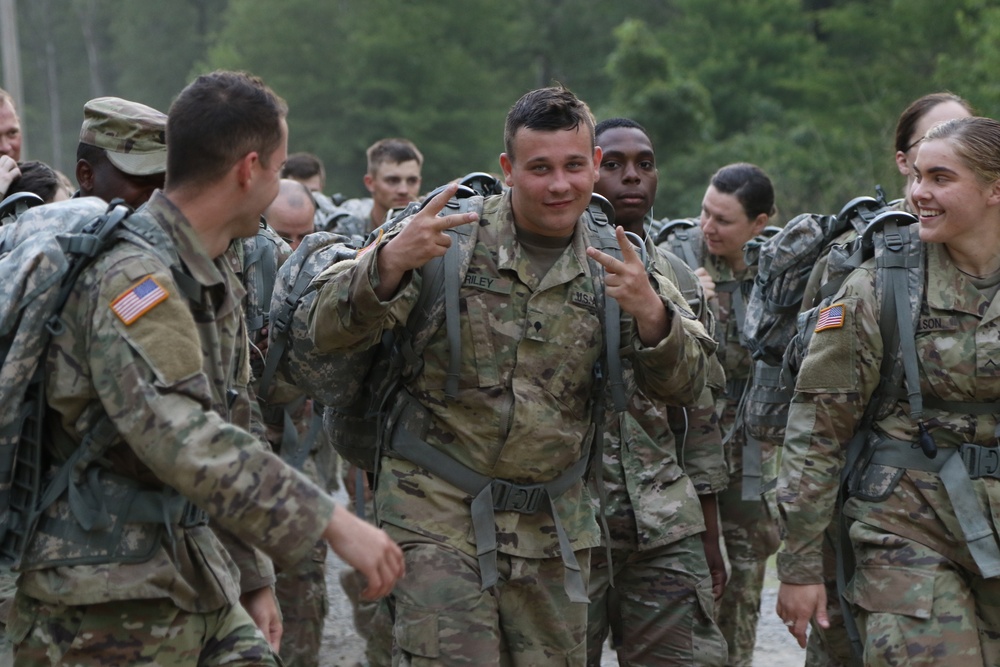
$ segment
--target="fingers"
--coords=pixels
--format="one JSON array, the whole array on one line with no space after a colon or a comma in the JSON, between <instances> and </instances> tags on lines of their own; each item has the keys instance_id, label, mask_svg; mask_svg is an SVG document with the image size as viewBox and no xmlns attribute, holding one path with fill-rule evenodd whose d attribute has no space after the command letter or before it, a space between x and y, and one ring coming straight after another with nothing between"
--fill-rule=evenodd
<instances>
[{"instance_id":1,"label":"fingers","mask_svg":"<svg viewBox=\"0 0 1000 667\"><path fill-rule=\"evenodd\" d=\"M448 229L477 220L479 216L475 213L455 214L438 217L440 213L444 211L449 200L454 196L458 189L458 184L450 184L429 201L420 212L420 216L431 218L429 225L432 229L442 232Z\"/></svg>"},{"instance_id":2,"label":"fingers","mask_svg":"<svg viewBox=\"0 0 1000 667\"><path fill-rule=\"evenodd\" d=\"M615 230L616 236L622 255L622 261L593 247L587 247L587 255L598 262L608 273L617 274L624 273L628 265L641 264L641 259L631 242L626 235L624 230L621 226L617 226Z\"/></svg>"}]
</instances>

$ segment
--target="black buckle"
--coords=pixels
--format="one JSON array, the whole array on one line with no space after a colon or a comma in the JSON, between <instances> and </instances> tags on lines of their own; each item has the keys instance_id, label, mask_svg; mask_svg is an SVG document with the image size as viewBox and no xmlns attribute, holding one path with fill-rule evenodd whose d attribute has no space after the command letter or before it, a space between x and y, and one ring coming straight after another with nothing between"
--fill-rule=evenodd
<instances>
[{"instance_id":1,"label":"black buckle","mask_svg":"<svg viewBox=\"0 0 1000 667\"><path fill-rule=\"evenodd\" d=\"M208 523L209 518L206 512L189 501L185 503L181 519L178 523L181 527L186 529L204 525Z\"/></svg>"},{"instance_id":2,"label":"black buckle","mask_svg":"<svg viewBox=\"0 0 1000 667\"><path fill-rule=\"evenodd\" d=\"M544 494L544 487L540 485L519 485L504 480L494 479L492 483L493 506L495 511L513 511L525 514L534 514L538 509Z\"/></svg>"},{"instance_id":3,"label":"black buckle","mask_svg":"<svg viewBox=\"0 0 1000 667\"><path fill-rule=\"evenodd\" d=\"M984 477L1000 478L1000 447L996 446L990 447L977 445L970 443L963 443L959 448L959 453L969 473L970 479L976 479Z\"/></svg>"}]
</instances>

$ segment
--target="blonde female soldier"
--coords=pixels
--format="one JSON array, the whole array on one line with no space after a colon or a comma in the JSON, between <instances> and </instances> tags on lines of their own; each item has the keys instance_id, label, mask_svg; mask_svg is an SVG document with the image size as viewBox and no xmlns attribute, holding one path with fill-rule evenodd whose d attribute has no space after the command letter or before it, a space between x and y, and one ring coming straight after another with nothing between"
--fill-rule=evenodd
<instances>
[{"instance_id":1,"label":"blonde female soldier","mask_svg":"<svg viewBox=\"0 0 1000 667\"><path fill-rule=\"evenodd\" d=\"M918 422L911 414L905 391L886 417L875 420L873 432L878 443L871 463L859 474L859 492L848 500L843 511L852 521L849 532L857 568L847 591L862 633L865 665L1000 665L1000 550L996 539L1000 514L1000 299L996 298L1000 282L1000 123L986 118L958 118L933 126L921 143L913 166L915 181L910 196L917 213L925 278L915 336L923 415ZM880 330L874 264L870 261L851 274L831 304L841 305L814 334L796 383L778 491L787 534L778 567L820 568L822 532L834 504L845 447L857 429L866 405L875 395L884 350ZM803 645L809 618L824 614L825 596L823 585L781 585L777 610Z\"/></svg>"}]
</instances>

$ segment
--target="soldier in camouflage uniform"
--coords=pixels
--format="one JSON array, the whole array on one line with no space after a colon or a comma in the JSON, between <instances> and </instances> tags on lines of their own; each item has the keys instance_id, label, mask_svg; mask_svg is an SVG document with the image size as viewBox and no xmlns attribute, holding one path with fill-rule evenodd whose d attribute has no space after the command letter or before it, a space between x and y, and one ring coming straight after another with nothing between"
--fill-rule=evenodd
<instances>
[{"instance_id":1,"label":"soldier in camouflage uniform","mask_svg":"<svg viewBox=\"0 0 1000 667\"><path fill-rule=\"evenodd\" d=\"M309 556L293 567L279 570L275 589L284 624L280 655L286 667L318 667L323 627L328 608L325 566L327 555L326 541L319 540ZM322 408L292 387L283 385L281 380L275 380L276 385L270 401L262 403L268 440L285 461L299 468L318 486L328 491L337 486L336 457L321 426L322 415L314 413ZM304 236L313 232L315 205L309 190L301 183L290 179L281 179L278 195L265 211L264 215L269 224L281 237L275 247L290 251L296 249ZM290 424L285 424L286 405L289 410ZM285 432L289 426L294 427L294 435ZM263 308L269 309L270 297ZM267 339L265 334L260 340L263 344Z\"/></svg>"},{"instance_id":2,"label":"soldier in camouflage uniform","mask_svg":"<svg viewBox=\"0 0 1000 667\"><path fill-rule=\"evenodd\" d=\"M131 208L137 208L147 201L155 190L164 186L165 142L164 135L166 116L160 111L138 103L113 97L102 97L88 101L84 106L84 118L77 150L76 176L79 187L78 196L94 196L110 201L115 198L123 199Z\"/></svg>"},{"instance_id":3,"label":"soldier in camouflage uniform","mask_svg":"<svg viewBox=\"0 0 1000 667\"><path fill-rule=\"evenodd\" d=\"M336 507L332 499L270 452L249 432L249 358L240 301L243 290L221 256L233 238L255 234L261 212L277 191L277 172L286 154L285 104L256 78L218 71L199 78L181 93L170 110L168 186L128 221L128 233L81 275L62 314L67 330L54 338L45 359L51 435L45 451L56 468L69 458L80 472L44 511L29 540L8 625L17 666L63 663L78 665L134 664L150 661L161 665L278 664L267 641L278 644L281 630L270 586L240 596L244 579L267 579L271 562L257 551L256 566L238 569L205 517L287 565L306 557L321 533L336 551L369 574L369 595L385 595L402 572L402 555L387 536Z\"/></svg>"},{"instance_id":4,"label":"soldier in camouflage uniform","mask_svg":"<svg viewBox=\"0 0 1000 667\"><path fill-rule=\"evenodd\" d=\"M413 143L408 140L399 138L385 138L374 143L367 150L367 172L364 177L364 183L372 197L346 200L338 209L338 215L330 231L363 241L370 232L385 222L390 211L403 208L410 203L418 200L420 191L423 156Z\"/></svg>"},{"instance_id":5,"label":"soldier in camouflage uniform","mask_svg":"<svg viewBox=\"0 0 1000 667\"><path fill-rule=\"evenodd\" d=\"M590 548L599 545L599 533L589 495L579 475L590 438L594 364L604 356L598 281L604 279L604 292L622 306L622 353L634 370L635 383L652 399L683 404L694 401L703 389L710 339L700 324L686 315L679 292L659 274L649 275L619 227L622 261L591 248L584 215L590 202L601 154L594 142L593 119L586 105L564 88L548 88L527 92L508 113L501 165L510 191L485 199L480 220L475 212L436 217L458 188L451 185L419 212L360 254L358 261L338 263L316 280L321 289L311 312L314 341L320 350L361 349L380 339L382 330L405 320L418 293L425 261L444 254L451 240L442 230L467 223L477 225L475 246L461 292L459 385L454 400L444 397L449 345L445 326L431 333L422 356L422 370L395 398L402 413L389 435L394 453L413 439L487 481L478 494L467 494L432 471L396 455L383 455L375 488L377 515L383 527L403 545L408 573L389 601L393 618L393 663L419 665L584 664ZM565 489L533 507L523 486L557 482ZM487 518L475 528L472 515ZM499 499L510 489L509 503Z\"/></svg>"},{"instance_id":6,"label":"soldier in camouflage uniform","mask_svg":"<svg viewBox=\"0 0 1000 667\"><path fill-rule=\"evenodd\" d=\"M721 551L715 494L726 486L728 475L711 390L705 389L700 412L704 419L685 424L685 417L696 413L670 408L634 389L625 413L608 412L604 448L605 517L609 530L614 587L610 588L609 563L604 548L592 549L588 633L588 666L600 666L603 642L612 628L620 663L631 665L722 665L726 656L725 642L714 620L713 573L717 578L719 596L725 583L725 567ZM618 118L599 122L594 133L602 149L601 176L594 190L613 203L616 223L645 239L644 223L656 197L657 171L652 145L644 129L632 120ZM653 250L659 271L675 283L674 264ZM720 389L723 379L722 368L713 354L714 378ZM689 272L689 284L698 287L697 277L679 260L676 268ZM681 443L675 438L674 431L682 433Z\"/></svg>"},{"instance_id":7,"label":"soldier in camouflage uniform","mask_svg":"<svg viewBox=\"0 0 1000 667\"><path fill-rule=\"evenodd\" d=\"M330 231L331 223L337 213L337 205L334 200L343 202L343 197L338 194L332 198L324 193L326 182L326 174L322 161L314 154L303 152L290 154L281 173L281 177L301 182L311 193L315 204L314 223L315 230Z\"/></svg>"},{"instance_id":8,"label":"soldier in camouflage uniform","mask_svg":"<svg viewBox=\"0 0 1000 667\"><path fill-rule=\"evenodd\" d=\"M994 357L1000 342L995 315L1000 274L1000 122L979 118L958 118L933 127L923 138L912 166L916 179L909 193L918 215L924 277L910 299L920 299L915 339L919 391L925 401L922 415L914 415L905 390L883 404L868 438L872 459L854 473L858 489L844 506L856 568L846 592L859 621L867 665L999 664L1000 656L1000 554L996 507L1000 506L1000 483L997 463L1000 390ZM826 589L809 578L820 568L822 533L834 508L846 444L853 438L867 403L885 398L876 395L883 355L896 353L883 346L874 260L851 274L831 302L832 314L817 324L797 378L777 491L787 538L777 560L781 583L777 611L803 646L809 619L825 622ZM936 452L932 458L923 452L931 446Z\"/></svg>"},{"instance_id":9,"label":"soldier in camouflage uniform","mask_svg":"<svg viewBox=\"0 0 1000 667\"><path fill-rule=\"evenodd\" d=\"M716 338L719 342L719 356L725 371L727 389L717 402L729 464L730 479L727 489L718 495L724 540L731 566L730 578L718 608L718 621L729 647L729 666L750 667L755 643L766 560L778 547L778 531L775 513L764 498L743 500L743 456L747 441L738 414L741 399L747 388L752 368L749 353L741 345L740 334L745 314L744 306L755 276L755 269L746 265L743 256L743 245L763 231L775 210L772 184L766 174L753 164L737 163L722 168L714 175L703 199L700 226L689 231L701 266L693 267L717 311Z\"/></svg>"},{"instance_id":10,"label":"soldier in camouflage uniform","mask_svg":"<svg viewBox=\"0 0 1000 667\"><path fill-rule=\"evenodd\" d=\"M915 210L909 196L915 177L912 167L920 141L932 126L945 120L971 116L973 110L969 103L953 93L933 93L917 99L902 112L897 122L895 133L895 158L899 171L905 178L904 197L899 203L899 209L911 212ZM826 590L828 628L813 622L808 636L805 667L847 667L851 659L851 649L837 592L835 546L839 540L836 516L824 536L823 569L823 580ZM820 286L827 282L826 272L828 255L818 261L811 274L803 302L803 311L818 303L816 295ZM838 237L831 245L850 242L858 235L853 229ZM818 576L811 579L793 583L819 583Z\"/></svg>"}]
</instances>

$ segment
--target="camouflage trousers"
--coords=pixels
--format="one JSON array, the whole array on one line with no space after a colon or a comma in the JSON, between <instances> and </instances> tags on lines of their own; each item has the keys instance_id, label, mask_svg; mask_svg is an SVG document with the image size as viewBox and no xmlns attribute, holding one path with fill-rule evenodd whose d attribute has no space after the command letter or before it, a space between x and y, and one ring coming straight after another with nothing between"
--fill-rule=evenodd
<instances>
[{"instance_id":1,"label":"camouflage trousers","mask_svg":"<svg viewBox=\"0 0 1000 667\"><path fill-rule=\"evenodd\" d=\"M725 641L714 619L715 613L711 578L700 535L696 534L667 545L646 551L611 550L615 588L610 590L607 556L604 547L591 550L591 569L587 648L587 664L591 667L600 667L603 644L617 615L622 629L621 646L617 650L619 664L631 666L694 666L717 667L723 664L727 655Z\"/></svg>"},{"instance_id":2,"label":"camouflage trousers","mask_svg":"<svg viewBox=\"0 0 1000 667\"><path fill-rule=\"evenodd\" d=\"M76 667L127 667L146 664L159 667L278 666L282 664L244 609L238 605L213 612L200 614L184 612L168 600L130 600L83 606L70 606L44 603L18 593L8 620L9 637L14 644L14 667L71 666Z\"/></svg>"},{"instance_id":3,"label":"camouflage trousers","mask_svg":"<svg viewBox=\"0 0 1000 667\"><path fill-rule=\"evenodd\" d=\"M760 612L761 596L767 559L777 551L780 542L777 521L777 513L764 498L748 501L741 500L742 482L741 462L737 462L738 467L731 473L729 487L718 495L718 500L723 537L731 566L731 574L718 607L718 622L729 648L729 666L734 667L751 667Z\"/></svg>"},{"instance_id":4,"label":"camouflage trousers","mask_svg":"<svg viewBox=\"0 0 1000 667\"><path fill-rule=\"evenodd\" d=\"M917 542L859 522L854 522L849 530L856 558L856 569L847 593L858 612L858 623L864 642L864 664L873 667L895 665L925 666L956 665L1000 666L1000 578L984 579L931 549Z\"/></svg>"},{"instance_id":5,"label":"camouflage trousers","mask_svg":"<svg viewBox=\"0 0 1000 667\"><path fill-rule=\"evenodd\" d=\"M324 622L328 611L328 603L325 575L327 544L321 539L314 548L310 556L293 568L278 572L275 592L282 615L284 629L280 649L280 655L286 667L318 667Z\"/></svg>"},{"instance_id":6,"label":"camouflage trousers","mask_svg":"<svg viewBox=\"0 0 1000 667\"><path fill-rule=\"evenodd\" d=\"M483 592L477 558L391 525L384 525L385 530L403 549L407 575L397 583L386 608L393 620L392 666L469 665L482 666L583 665L585 660L587 604L570 602L563 585L564 567L561 558L531 559L497 553L499 580L495 586ZM590 563L589 549L575 552L586 582Z\"/></svg>"}]
</instances>

